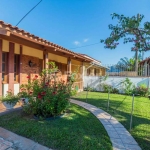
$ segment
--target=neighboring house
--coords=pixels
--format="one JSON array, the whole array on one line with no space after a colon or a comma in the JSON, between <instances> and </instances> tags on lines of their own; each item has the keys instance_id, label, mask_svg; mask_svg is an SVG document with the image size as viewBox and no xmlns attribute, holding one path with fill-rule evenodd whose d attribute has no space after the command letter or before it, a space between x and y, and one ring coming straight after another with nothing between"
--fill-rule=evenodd
<instances>
[{"instance_id":1,"label":"neighboring house","mask_svg":"<svg viewBox=\"0 0 150 150\"><path fill-rule=\"evenodd\" d=\"M150 57L149 57L145 59L140 62L139 61L138 71L138 75L141 76L150 76Z\"/></svg>"},{"instance_id":2,"label":"neighboring house","mask_svg":"<svg viewBox=\"0 0 150 150\"><path fill-rule=\"evenodd\" d=\"M109 68L107 68L103 66L102 67L101 61L99 61L85 54L80 54L80 55L85 57L86 58L90 59L91 60L90 64L89 62L84 62L84 76L104 76L106 74L106 70Z\"/></svg>"},{"instance_id":3,"label":"neighboring house","mask_svg":"<svg viewBox=\"0 0 150 150\"><path fill-rule=\"evenodd\" d=\"M16 94L19 92L19 86L22 84L27 83L28 79L26 77L29 75L32 79L35 75L39 75L42 69L47 68L49 67L46 64L47 62L54 61L62 73L63 80L67 80L67 75L77 70L80 75L75 79L77 79L75 84L81 91L83 88L83 71L84 73L83 66L85 64L89 64L93 62L93 61L90 57L86 57L80 54L71 51L56 44L50 42L34 35L29 33L22 30L17 27L13 27L12 25L4 23L3 21L0 21L0 79L2 79L2 82L0 84L0 95L5 95L9 89L10 90Z\"/></svg>"}]
</instances>

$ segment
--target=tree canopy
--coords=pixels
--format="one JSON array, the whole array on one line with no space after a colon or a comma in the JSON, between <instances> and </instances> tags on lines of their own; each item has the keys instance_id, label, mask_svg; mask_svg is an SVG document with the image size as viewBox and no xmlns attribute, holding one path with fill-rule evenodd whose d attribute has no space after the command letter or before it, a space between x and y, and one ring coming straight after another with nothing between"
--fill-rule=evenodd
<instances>
[{"instance_id":1,"label":"tree canopy","mask_svg":"<svg viewBox=\"0 0 150 150\"><path fill-rule=\"evenodd\" d=\"M134 43L133 44L133 47L131 47L132 52L133 51L146 51L150 50L150 22L146 22L142 25L141 26L144 15L138 14L137 16L127 17L123 16L125 15L119 15L115 13L112 14L112 19L116 19L118 20L118 24L117 25L113 25L111 24L108 26L111 31L110 36L104 40L101 40L100 42L105 44L105 48L114 49L119 45L119 42L118 42L122 37L124 40L123 44L130 42Z\"/></svg>"}]
</instances>

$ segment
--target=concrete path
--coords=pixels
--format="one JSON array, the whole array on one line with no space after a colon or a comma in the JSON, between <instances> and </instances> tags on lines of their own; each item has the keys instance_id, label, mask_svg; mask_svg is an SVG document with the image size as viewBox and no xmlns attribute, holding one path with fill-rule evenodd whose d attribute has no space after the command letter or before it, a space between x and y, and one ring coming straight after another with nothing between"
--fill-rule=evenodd
<instances>
[{"instance_id":1,"label":"concrete path","mask_svg":"<svg viewBox=\"0 0 150 150\"><path fill-rule=\"evenodd\" d=\"M121 123L119 123L116 119L106 112L90 104L83 102L71 99L70 102L78 105L86 109L95 115L100 121L103 125L107 132L109 136L113 146L113 150L141 150L141 149L138 144L131 135L124 127Z\"/></svg>"},{"instance_id":2,"label":"concrete path","mask_svg":"<svg viewBox=\"0 0 150 150\"><path fill-rule=\"evenodd\" d=\"M24 137L18 135L5 129L0 127L0 150L52 150L35 142L31 140ZM6 109L3 105L4 104L0 103L0 116L15 111L22 109L23 108L18 105L17 104L14 108L10 109Z\"/></svg>"},{"instance_id":3,"label":"concrete path","mask_svg":"<svg viewBox=\"0 0 150 150\"><path fill-rule=\"evenodd\" d=\"M18 135L7 130L0 127L0 150L50 150L50 149L35 142L31 140L24 137Z\"/></svg>"}]
</instances>

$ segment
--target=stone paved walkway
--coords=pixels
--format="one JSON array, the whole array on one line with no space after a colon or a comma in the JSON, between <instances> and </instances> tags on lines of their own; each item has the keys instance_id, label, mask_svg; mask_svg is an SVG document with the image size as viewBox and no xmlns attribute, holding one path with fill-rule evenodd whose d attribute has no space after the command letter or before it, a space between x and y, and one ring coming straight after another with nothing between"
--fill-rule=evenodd
<instances>
[{"instance_id":1,"label":"stone paved walkway","mask_svg":"<svg viewBox=\"0 0 150 150\"><path fill-rule=\"evenodd\" d=\"M78 105L86 109L95 115L100 121L103 125L107 132L109 136L113 146L113 150L141 150L141 149L138 144L131 135L124 127L121 123L119 123L116 119L106 112L90 104L89 104L79 101L71 99L71 103L77 104Z\"/></svg>"},{"instance_id":2,"label":"stone paved walkway","mask_svg":"<svg viewBox=\"0 0 150 150\"><path fill-rule=\"evenodd\" d=\"M5 129L0 127L0 150L52 150L35 142L31 140L24 137L18 135ZM7 109L2 105L4 104L0 103L0 116L11 112L16 111L20 109L21 109L23 108L18 105L11 109Z\"/></svg>"}]
</instances>

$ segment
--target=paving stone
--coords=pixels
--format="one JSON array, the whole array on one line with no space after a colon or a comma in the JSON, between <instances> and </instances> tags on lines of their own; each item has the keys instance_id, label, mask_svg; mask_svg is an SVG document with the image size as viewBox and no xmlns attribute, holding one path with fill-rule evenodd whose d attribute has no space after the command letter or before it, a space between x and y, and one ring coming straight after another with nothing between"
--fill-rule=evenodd
<instances>
[{"instance_id":1,"label":"paving stone","mask_svg":"<svg viewBox=\"0 0 150 150\"><path fill-rule=\"evenodd\" d=\"M5 143L1 143L0 146L0 150L5 150L9 148L9 146L4 144Z\"/></svg>"},{"instance_id":2,"label":"paving stone","mask_svg":"<svg viewBox=\"0 0 150 150\"><path fill-rule=\"evenodd\" d=\"M116 131L112 131L111 130L107 131L107 132L110 138L119 139L120 139L120 138L117 132Z\"/></svg>"},{"instance_id":3,"label":"paving stone","mask_svg":"<svg viewBox=\"0 0 150 150\"><path fill-rule=\"evenodd\" d=\"M10 149L6 149L9 150L16 150L13 148L8 148Z\"/></svg>"},{"instance_id":4,"label":"paving stone","mask_svg":"<svg viewBox=\"0 0 150 150\"><path fill-rule=\"evenodd\" d=\"M110 125L110 122L105 119L99 119L101 123L105 126L106 125Z\"/></svg>"},{"instance_id":5,"label":"paving stone","mask_svg":"<svg viewBox=\"0 0 150 150\"><path fill-rule=\"evenodd\" d=\"M6 145L10 146L10 148L13 144L14 143L7 141L2 142Z\"/></svg>"},{"instance_id":6,"label":"paving stone","mask_svg":"<svg viewBox=\"0 0 150 150\"><path fill-rule=\"evenodd\" d=\"M122 142L121 139L110 138L111 141L114 149L120 149L118 150L122 149L125 149L125 147Z\"/></svg>"},{"instance_id":7,"label":"paving stone","mask_svg":"<svg viewBox=\"0 0 150 150\"><path fill-rule=\"evenodd\" d=\"M114 127L111 125L106 125L103 127L107 130L105 131L111 131L109 130L114 131L115 131Z\"/></svg>"},{"instance_id":8,"label":"paving stone","mask_svg":"<svg viewBox=\"0 0 150 150\"><path fill-rule=\"evenodd\" d=\"M135 145L133 144L138 145L137 143L131 135L126 135L122 134L118 136L120 136L120 138L124 144L132 144Z\"/></svg>"},{"instance_id":9,"label":"paving stone","mask_svg":"<svg viewBox=\"0 0 150 150\"><path fill-rule=\"evenodd\" d=\"M141 150L141 148L137 145L124 144L126 149L129 150Z\"/></svg>"},{"instance_id":10,"label":"paving stone","mask_svg":"<svg viewBox=\"0 0 150 150\"><path fill-rule=\"evenodd\" d=\"M130 135L130 133L124 128L115 128L116 132L120 135L121 134L125 134Z\"/></svg>"}]
</instances>

